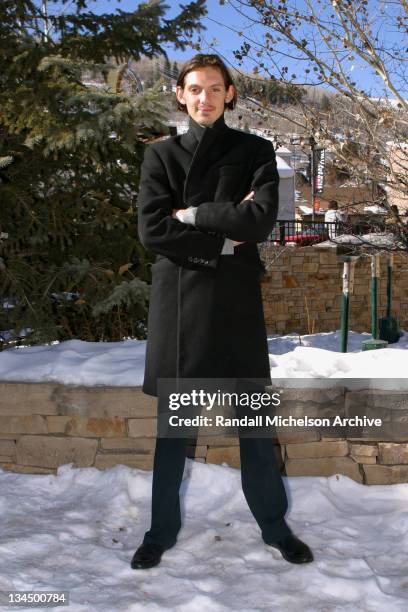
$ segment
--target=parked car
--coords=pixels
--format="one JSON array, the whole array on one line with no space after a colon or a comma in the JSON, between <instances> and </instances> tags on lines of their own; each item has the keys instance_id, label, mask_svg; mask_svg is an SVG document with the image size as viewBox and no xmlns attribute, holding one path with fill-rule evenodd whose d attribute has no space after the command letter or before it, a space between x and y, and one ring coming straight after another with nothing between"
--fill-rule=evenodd
<instances>
[{"instance_id":1,"label":"parked car","mask_svg":"<svg viewBox=\"0 0 408 612\"><path fill-rule=\"evenodd\" d=\"M316 224L312 227L305 228L300 231L297 231L292 234L290 233L285 236L285 243L293 243L298 246L307 246L327 240L329 237L329 232L327 228L324 224Z\"/></svg>"}]
</instances>

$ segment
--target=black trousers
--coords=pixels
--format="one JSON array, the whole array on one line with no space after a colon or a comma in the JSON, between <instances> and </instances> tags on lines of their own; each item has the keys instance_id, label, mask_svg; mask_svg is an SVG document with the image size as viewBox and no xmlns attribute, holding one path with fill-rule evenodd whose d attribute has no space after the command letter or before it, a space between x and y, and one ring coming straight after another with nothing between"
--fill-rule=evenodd
<instances>
[{"instance_id":1,"label":"black trousers","mask_svg":"<svg viewBox=\"0 0 408 612\"><path fill-rule=\"evenodd\" d=\"M267 543L273 543L291 532L284 519L287 508L287 498L275 454L272 438L258 438L240 437L241 480L243 492L249 507L261 530L263 540ZM187 438L167 438L163 437L156 440L152 489L151 529L145 533L144 542L157 544L166 549L171 548L176 542L181 523L179 491L182 480L186 456Z\"/></svg>"}]
</instances>

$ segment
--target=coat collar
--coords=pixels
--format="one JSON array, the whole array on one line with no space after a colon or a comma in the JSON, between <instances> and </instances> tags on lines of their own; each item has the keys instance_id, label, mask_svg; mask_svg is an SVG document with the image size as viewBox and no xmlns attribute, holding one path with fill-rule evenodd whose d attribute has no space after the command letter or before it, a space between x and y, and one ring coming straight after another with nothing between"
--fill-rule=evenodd
<instances>
[{"instance_id":1,"label":"coat collar","mask_svg":"<svg viewBox=\"0 0 408 612\"><path fill-rule=\"evenodd\" d=\"M223 137L228 130L223 115L210 127L202 127L190 118L188 130L181 142L185 148L189 151L192 156L190 164L188 169L184 186L183 197L184 201L187 205L196 206L202 201L202 196L200 190L196 187L202 182L201 178L209 169L220 154L220 146L222 149Z\"/></svg>"},{"instance_id":2,"label":"coat collar","mask_svg":"<svg viewBox=\"0 0 408 612\"><path fill-rule=\"evenodd\" d=\"M225 123L224 114L222 114L212 125L208 127L200 125L196 121L189 117L189 127L187 133L192 135L199 142L206 131L211 130L215 130L216 132L221 131L227 127Z\"/></svg>"},{"instance_id":3,"label":"coat collar","mask_svg":"<svg viewBox=\"0 0 408 612\"><path fill-rule=\"evenodd\" d=\"M224 114L217 119L211 127L203 127L190 117L189 118L189 124L188 131L182 135L182 141L185 147L193 154L198 144L202 140L210 142L216 139L218 135L222 133L229 128L225 123Z\"/></svg>"}]
</instances>

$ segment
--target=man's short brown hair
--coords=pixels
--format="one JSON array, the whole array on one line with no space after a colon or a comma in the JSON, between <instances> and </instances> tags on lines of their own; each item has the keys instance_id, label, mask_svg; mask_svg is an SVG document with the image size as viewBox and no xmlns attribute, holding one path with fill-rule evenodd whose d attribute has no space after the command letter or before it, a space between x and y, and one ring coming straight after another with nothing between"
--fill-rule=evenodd
<instances>
[{"instance_id":1,"label":"man's short brown hair","mask_svg":"<svg viewBox=\"0 0 408 612\"><path fill-rule=\"evenodd\" d=\"M226 90L231 85L233 85L235 89L233 98L230 102L226 102L224 108L230 110L234 110L237 100L237 95L235 85L231 75L227 67L219 56L215 54L197 54L183 65L177 80L177 85L184 89L186 75L191 72L208 66L218 69L222 74ZM177 101L177 106L178 110L187 113L186 106Z\"/></svg>"}]
</instances>

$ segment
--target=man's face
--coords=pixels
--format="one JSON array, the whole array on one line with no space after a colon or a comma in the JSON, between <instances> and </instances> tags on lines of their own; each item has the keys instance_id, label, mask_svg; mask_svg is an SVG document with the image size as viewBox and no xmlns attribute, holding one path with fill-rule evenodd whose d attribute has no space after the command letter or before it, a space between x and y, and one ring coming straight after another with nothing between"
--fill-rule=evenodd
<instances>
[{"instance_id":1,"label":"man's face","mask_svg":"<svg viewBox=\"0 0 408 612\"><path fill-rule=\"evenodd\" d=\"M207 66L188 73L184 80L184 88L177 86L176 91L177 98L180 103L185 105L189 116L198 123L204 125L211 125L224 113L224 103L232 101L234 94L234 87L231 85L226 89L222 73L219 69L213 67Z\"/></svg>"}]
</instances>

